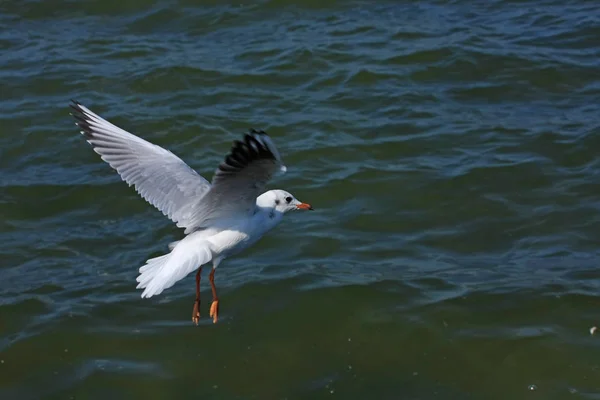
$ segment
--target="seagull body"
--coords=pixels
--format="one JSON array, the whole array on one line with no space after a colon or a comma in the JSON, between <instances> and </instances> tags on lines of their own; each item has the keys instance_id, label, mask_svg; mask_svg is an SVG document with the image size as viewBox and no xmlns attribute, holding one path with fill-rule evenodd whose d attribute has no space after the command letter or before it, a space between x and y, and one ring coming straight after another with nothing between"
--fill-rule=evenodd
<instances>
[{"instance_id":1,"label":"seagull body","mask_svg":"<svg viewBox=\"0 0 600 400\"><path fill-rule=\"evenodd\" d=\"M220 165L210 183L171 152L151 143L120 128L107 121L75 101L71 106L81 132L103 160L118 172L122 179L135 189L146 200L162 212L180 227L185 229L183 239L169 244L169 253L146 261L145 265L139 268L137 289L144 289L141 298L148 298L161 293L196 269L196 298L191 319L197 324L200 316L200 277L203 265L213 263L209 278L213 297L210 312L213 322L217 322L219 305L214 280L215 270L223 260L237 254L252 245L281 222L284 214L293 210L313 210L310 205L299 201L288 192L281 190L271 190L259 195L275 173L286 169L274 144L265 132L252 130L244 136L243 141L234 141L231 151Z\"/></svg>"}]
</instances>

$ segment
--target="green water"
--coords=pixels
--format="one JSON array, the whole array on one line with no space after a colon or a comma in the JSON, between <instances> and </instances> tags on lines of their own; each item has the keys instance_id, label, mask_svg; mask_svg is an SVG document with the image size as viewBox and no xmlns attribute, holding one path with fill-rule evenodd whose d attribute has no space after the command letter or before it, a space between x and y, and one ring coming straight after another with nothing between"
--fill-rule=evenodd
<instances>
[{"instance_id":1,"label":"green water","mask_svg":"<svg viewBox=\"0 0 600 400\"><path fill-rule=\"evenodd\" d=\"M521 399L600 399L600 339L588 330L600 322L600 187L600 45L600 4L594 1L322 1L195 2L190 0L64 1L0 1L0 397L4 399ZM80 136L67 107L72 97L120 126L174 152L209 180L233 141L251 127L266 130L276 142L289 171L268 186L285 189L316 208L314 212L288 214L280 226L249 250L220 264L215 277L220 297L220 321L214 326L208 316L211 297L207 278L203 279L201 321L197 327L190 320L196 285L192 274L154 299L141 299L135 278L146 259L166 253L168 244L183 233L119 179Z\"/></svg>"}]
</instances>

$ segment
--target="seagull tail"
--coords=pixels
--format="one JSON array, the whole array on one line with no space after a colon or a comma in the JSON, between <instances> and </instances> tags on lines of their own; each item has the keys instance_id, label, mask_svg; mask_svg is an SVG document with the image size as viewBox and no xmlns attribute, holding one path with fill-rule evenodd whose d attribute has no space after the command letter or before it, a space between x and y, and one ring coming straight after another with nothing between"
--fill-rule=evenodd
<instances>
[{"instance_id":1,"label":"seagull tail","mask_svg":"<svg viewBox=\"0 0 600 400\"><path fill-rule=\"evenodd\" d=\"M178 281L182 279L200 266L209 262L212 260L212 253L208 242L201 239L197 239L192 236L188 236L174 245L170 253L154 258L147 260L145 265L139 268L139 275L136 280L138 281L137 289L145 289L141 295L142 298L148 298L161 293L172 286Z\"/></svg>"}]
</instances>

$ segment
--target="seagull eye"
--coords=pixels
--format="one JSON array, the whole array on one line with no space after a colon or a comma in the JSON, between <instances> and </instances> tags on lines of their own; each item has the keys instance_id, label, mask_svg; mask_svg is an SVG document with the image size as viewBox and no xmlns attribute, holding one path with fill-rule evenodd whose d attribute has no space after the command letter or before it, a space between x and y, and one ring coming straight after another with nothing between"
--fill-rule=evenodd
<instances>
[{"instance_id":1,"label":"seagull eye","mask_svg":"<svg viewBox=\"0 0 600 400\"><path fill-rule=\"evenodd\" d=\"M285 197L287 198L285 199L287 203L290 203L292 201L292 197L291 196L287 196L289 197Z\"/></svg>"},{"instance_id":2,"label":"seagull eye","mask_svg":"<svg viewBox=\"0 0 600 400\"><path fill-rule=\"evenodd\" d=\"M280 204L280 201L279 200L275 200L275 204L278 205Z\"/></svg>"}]
</instances>

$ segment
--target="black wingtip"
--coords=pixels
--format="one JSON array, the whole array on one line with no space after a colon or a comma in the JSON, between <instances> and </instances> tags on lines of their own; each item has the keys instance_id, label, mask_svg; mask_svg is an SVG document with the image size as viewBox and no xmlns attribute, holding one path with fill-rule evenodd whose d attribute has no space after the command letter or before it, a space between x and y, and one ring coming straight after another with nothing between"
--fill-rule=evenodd
<instances>
[{"instance_id":1,"label":"black wingtip","mask_svg":"<svg viewBox=\"0 0 600 400\"><path fill-rule=\"evenodd\" d=\"M260 138L260 136L268 136L265 131L252 128L244 136L244 141L235 140L229 153L225 158L224 162L219 165L219 170L224 173L230 173L238 171L246 167L251 163L258 160L275 160L275 156L268 147L268 146L264 144Z\"/></svg>"},{"instance_id":2,"label":"black wingtip","mask_svg":"<svg viewBox=\"0 0 600 400\"><path fill-rule=\"evenodd\" d=\"M251 128L247 131L249 131L249 134L266 135L268 136L266 132L263 130L258 130L254 128Z\"/></svg>"},{"instance_id":3,"label":"black wingtip","mask_svg":"<svg viewBox=\"0 0 600 400\"><path fill-rule=\"evenodd\" d=\"M71 99L70 108L75 112L69 114L75 118L76 124L82 131L81 133L88 139L91 139L93 136L93 132L90 125L88 120L86 119L86 115L84 111L81 107L81 104L75 100Z\"/></svg>"},{"instance_id":4,"label":"black wingtip","mask_svg":"<svg viewBox=\"0 0 600 400\"><path fill-rule=\"evenodd\" d=\"M81 105L78 101L71 99L71 103L69 105L70 108L80 114L83 114L83 110L81 109ZM74 116L75 115L71 113L71 115L72 115Z\"/></svg>"}]
</instances>

